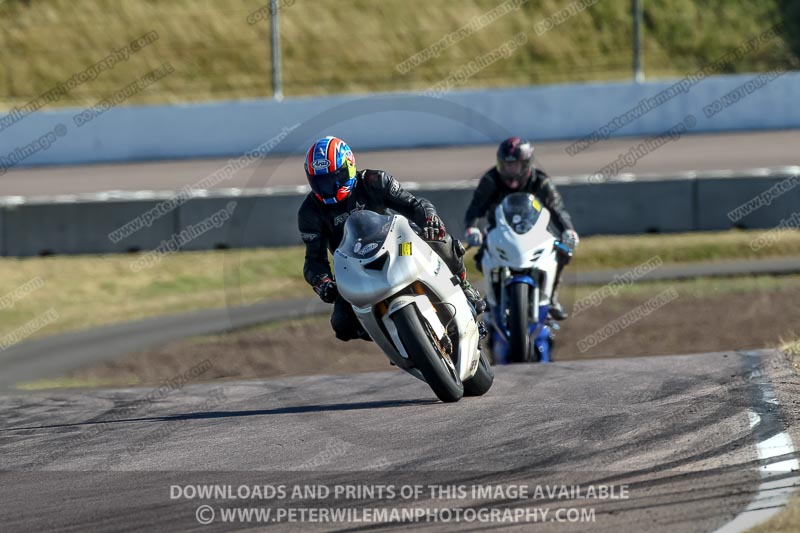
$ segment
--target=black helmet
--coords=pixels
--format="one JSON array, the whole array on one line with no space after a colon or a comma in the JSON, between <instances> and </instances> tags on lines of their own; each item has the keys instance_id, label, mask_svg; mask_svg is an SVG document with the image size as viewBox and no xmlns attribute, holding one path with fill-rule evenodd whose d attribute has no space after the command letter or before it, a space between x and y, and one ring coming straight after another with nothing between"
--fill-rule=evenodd
<instances>
[{"instance_id":1,"label":"black helmet","mask_svg":"<svg viewBox=\"0 0 800 533\"><path fill-rule=\"evenodd\" d=\"M513 189L517 189L525 185L532 174L533 166L533 157L534 149L531 143L518 137L512 137L503 141L499 146L497 153L497 170L507 187Z\"/></svg>"}]
</instances>

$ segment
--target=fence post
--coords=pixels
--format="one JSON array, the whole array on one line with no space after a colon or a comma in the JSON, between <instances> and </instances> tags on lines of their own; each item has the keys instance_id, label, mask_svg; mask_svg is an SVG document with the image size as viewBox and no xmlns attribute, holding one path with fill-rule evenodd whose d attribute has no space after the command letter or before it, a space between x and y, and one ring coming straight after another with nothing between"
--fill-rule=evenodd
<instances>
[{"instance_id":1,"label":"fence post","mask_svg":"<svg viewBox=\"0 0 800 533\"><path fill-rule=\"evenodd\" d=\"M278 0L270 0L271 28L271 52L272 66L272 83L273 99L280 102L283 98L281 70L280 28L279 27Z\"/></svg>"},{"instance_id":2,"label":"fence post","mask_svg":"<svg viewBox=\"0 0 800 533\"><path fill-rule=\"evenodd\" d=\"M633 34L633 62L634 78L635 82L640 83L645 81L645 77L642 64L642 53L641 49L642 25L643 12L642 7L642 0L632 0Z\"/></svg>"}]
</instances>

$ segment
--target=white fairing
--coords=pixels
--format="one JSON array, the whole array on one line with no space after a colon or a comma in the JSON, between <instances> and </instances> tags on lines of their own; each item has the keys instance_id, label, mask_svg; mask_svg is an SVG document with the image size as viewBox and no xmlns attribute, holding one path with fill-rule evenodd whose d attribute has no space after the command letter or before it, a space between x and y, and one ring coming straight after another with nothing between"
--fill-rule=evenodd
<instances>
[{"instance_id":1,"label":"white fairing","mask_svg":"<svg viewBox=\"0 0 800 533\"><path fill-rule=\"evenodd\" d=\"M395 215L386 219L389 226L385 239L381 243L371 242L365 245L346 235L341 244L334 254L334 272L339 294L351 304L361 323L374 341L395 364L421 379L421 374L410 366L408 356L391 317L398 310L409 305L415 305L422 319L428 323L432 332L440 339L445 336L447 329L433 303L443 302L451 310L456 310L452 325L457 331L457 368L462 380L470 379L475 373L480 355L478 348L479 333L471 308L459 284L441 258L414 232L405 216ZM409 289L416 282L421 282L428 291ZM374 266L384 260L384 256L388 257L379 269ZM362 257L365 249L369 249L369 257Z\"/></svg>"},{"instance_id":2,"label":"white fairing","mask_svg":"<svg viewBox=\"0 0 800 533\"><path fill-rule=\"evenodd\" d=\"M550 221L550 213L544 206L540 206L541 212L534 225L525 233L518 233L509 224L503 211L503 204L496 206L495 215L496 225L486 234L486 248L482 261L482 270L485 274L486 286L485 293L490 306L498 305L495 293L491 285L493 276L502 282L512 274L510 271L528 271L529 275L542 278L539 294L539 305L549 305L557 268L557 258L555 246L556 238L548 229Z\"/></svg>"}]
</instances>

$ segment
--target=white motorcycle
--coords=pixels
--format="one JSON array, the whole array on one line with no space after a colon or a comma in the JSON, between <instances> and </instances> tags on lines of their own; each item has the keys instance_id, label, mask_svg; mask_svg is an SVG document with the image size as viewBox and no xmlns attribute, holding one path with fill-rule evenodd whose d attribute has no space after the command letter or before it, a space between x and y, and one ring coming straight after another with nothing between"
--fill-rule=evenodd
<instances>
[{"instance_id":1,"label":"white motorcycle","mask_svg":"<svg viewBox=\"0 0 800 533\"><path fill-rule=\"evenodd\" d=\"M486 393L493 383L494 375L487 359L480 350L480 334L473 308L466 299L458 280L434 251L412 228L408 220L400 215L381 215L372 211L362 210L351 214L345 225L343 241L334 253L334 271L339 294L351 304L364 329L395 365L428 384L442 402L456 402L463 396L477 396Z\"/></svg>"},{"instance_id":2,"label":"white motorcycle","mask_svg":"<svg viewBox=\"0 0 800 533\"><path fill-rule=\"evenodd\" d=\"M486 298L490 308L492 328L489 341L496 363L521 362L550 362L554 333L559 327L547 317L558 266L558 252L571 256L572 251L557 240L557 230L551 223L551 214L531 193L517 192L509 195L495 209L495 226L486 234L486 247L481 263L486 283Z\"/></svg>"}]
</instances>

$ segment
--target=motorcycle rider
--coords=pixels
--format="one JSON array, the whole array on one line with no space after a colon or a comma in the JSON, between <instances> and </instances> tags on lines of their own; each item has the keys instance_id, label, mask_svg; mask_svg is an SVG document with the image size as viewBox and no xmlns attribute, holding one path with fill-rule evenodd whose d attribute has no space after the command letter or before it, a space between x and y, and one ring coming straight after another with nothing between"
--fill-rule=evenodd
<instances>
[{"instance_id":1,"label":"motorcycle rider","mask_svg":"<svg viewBox=\"0 0 800 533\"><path fill-rule=\"evenodd\" d=\"M533 165L534 148L531 143L518 137L512 137L503 141L499 146L497 152L497 164L485 173L479 182L465 216L465 240L472 246L481 246L475 258L479 269L485 248L482 231L477 227L478 219L487 215L488 228L494 227L494 212L497 205L509 194L516 192L527 192L536 196L548 209L556 226L561 233L561 242L572 250L579 244L579 237L574 228L570 215L566 210L561 196L547 174ZM564 320L568 315L558 301L556 292L562 271L570 258L569 254L558 253L558 267L551 300L550 315L557 320Z\"/></svg>"},{"instance_id":2,"label":"motorcycle rider","mask_svg":"<svg viewBox=\"0 0 800 533\"><path fill-rule=\"evenodd\" d=\"M298 212L298 225L305 248L304 278L324 302L335 304L330 322L337 338L344 341L358 338L371 340L359 322L350 304L339 295L328 258L328 251L333 252L342 241L345 222L351 213L364 209L383 213L390 209L406 217L420 228L420 234L458 278L462 289L478 315L484 311L485 303L477 290L473 288L467 279L463 262L464 248L446 230L433 205L425 199L417 199L405 190L393 176L381 170L357 170L352 150L342 139L330 136L315 141L307 152L304 167L311 191L304 200Z\"/></svg>"}]
</instances>

